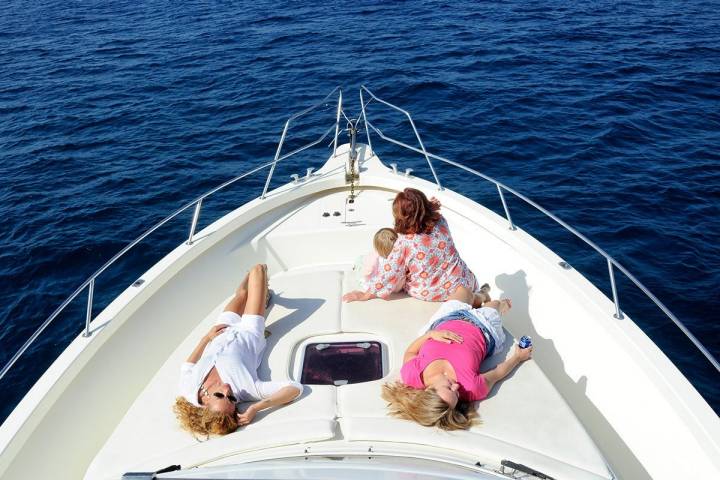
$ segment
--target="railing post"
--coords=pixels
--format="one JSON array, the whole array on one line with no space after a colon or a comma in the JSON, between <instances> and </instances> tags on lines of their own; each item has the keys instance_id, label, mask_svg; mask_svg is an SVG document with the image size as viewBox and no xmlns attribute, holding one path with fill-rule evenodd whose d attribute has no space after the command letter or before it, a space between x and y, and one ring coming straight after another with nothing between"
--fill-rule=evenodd
<instances>
[{"instance_id":1,"label":"railing post","mask_svg":"<svg viewBox=\"0 0 720 480\"><path fill-rule=\"evenodd\" d=\"M89 283L88 290L88 301L87 305L86 314L85 330L82 336L87 338L91 335L90 330L90 324L92 317L92 311L94 291L94 279Z\"/></svg>"},{"instance_id":2,"label":"railing post","mask_svg":"<svg viewBox=\"0 0 720 480\"><path fill-rule=\"evenodd\" d=\"M497 189L500 196L503 207L510 226L509 229L514 231L516 228L513 223L512 219L503 194L502 189L499 184L496 184Z\"/></svg>"},{"instance_id":3,"label":"railing post","mask_svg":"<svg viewBox=\"0 0 720 480\"><path fill-rule=\"evenodd\" d=\"M408 112L403 111L407 116L413 129L428 164L430 168L439 190L442 192L443 188L436 173L434 168L421 139L413 121L411 117Z\"/></svg>"},{"instance_id":4,"label":"railing post","mask_svg":"<svg viewBox=\"0 0 720 480\"><path fill-rule=\"evenodd\" d=\"M366 105L365 104L362 89L361 87L360 92L361 108L361 112L365 126L367 142L369 147L372 152L372 148L373 149L368 126L365 109Z\"/></svg>"},{"instance_id":5,"label":"railing post","mask_svg":"<svg viewBox=\"0 0 720 480\"><path fill-rule=\"evenodd\" d=\"M286 136L287 131L289 127L290 119L286 123L284 127L278 147L275 154L274 161L272 165L261 196L261 199L265 199L266 194L269 187L272 176L280 155L283 143Z\"/></svg>"},{"instance_id":6,"label":"railing post","mask_svg":"<svg viewBox=\"0 0 720 480\"><path fill-rule=\"evenodd\" d=\"M339 91L338 104L336 118L335 134L334 138L333 147L333 157L335 157L337 148L337 142L339 131L339 122L341 114L342 108L342 90Z\"/></svg>"},{"instance_id":7,"label":"railing post","mask_svg":"<svg viewBox=\"0 0 720 480\"><path fill-rule=\"evenodd\" d=\"M623 319L624 317L620 309L618 296L616 286L612 261L608 258L607 260L612 292L613 296L613 300L615 305L616 312L613 316L617 319Z\"/></svg>"},{"instance_id":8,"label":"railing post","mask_svg":"<svg viewBox=\"0 0 720 480\"><path fill-rule=\"evenodd\" d=\"M362 100L362 90L366 91L376 100L404 114L407 118L415 134L420 146L420 148L427 161L439 191L444 190L433 166L427 151L426 150L415 125L411 115L407 111L381 99L374 95L368 88L363 85L361 88L361 102Z\"/></svg>"},{"instance_id":9,"label":"railing post","mask_svg":"<svg viewBox=\"0 0 720 480\"><path fill-rule=\"evenodd\" d=\"M193 239L199 218L202 204L202 199L201 199L196 203L192 220L189 233L188 239L186 242L187 245L193 245Z\"/></svg>"}]
</instances>

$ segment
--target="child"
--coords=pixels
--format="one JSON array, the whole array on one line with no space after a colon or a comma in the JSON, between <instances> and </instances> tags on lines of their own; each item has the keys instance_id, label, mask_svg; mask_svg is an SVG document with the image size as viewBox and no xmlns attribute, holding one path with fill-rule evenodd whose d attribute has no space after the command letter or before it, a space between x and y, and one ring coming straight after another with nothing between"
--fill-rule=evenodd
<instances>
[{"instance_id":1,"label":"child","mask_svg":"<svg viewBox=\"0 0 720 480\"><path fill-rule=\"evenodd\" d=\"M370 279L375 278L378 271L380 257L387 258L393 250L394 245L398 238L398 234L392 228L382 228L375 233L373 240L374 251L363 257L357 258L354 268L359 283L362 289L367 289L367 283ZM486 283L481 286L480 291L474 293L475 299L473 303L479 307L486 302L491 301L489 284ZM399 279L391 293L396 293L402 291L405 281L405 277Z\"/></svg>"},{"instance_id":2,"label":"child","mask_svg":"<svg viewBox=\"0 0 720 480\"><path fill-rule=\"evenodd\" d=\"M374 234L373 241L374 250L363 257L358 258L354 268L359 282L364 288L367 280L375 276L378 270L380 257L386 258L392 251L394 244L398 237L397 233L392 228L382 228ZM402 290L405 280L403 277L395 286L392 292L398 292Z\"/></svg>"}]
</instances>

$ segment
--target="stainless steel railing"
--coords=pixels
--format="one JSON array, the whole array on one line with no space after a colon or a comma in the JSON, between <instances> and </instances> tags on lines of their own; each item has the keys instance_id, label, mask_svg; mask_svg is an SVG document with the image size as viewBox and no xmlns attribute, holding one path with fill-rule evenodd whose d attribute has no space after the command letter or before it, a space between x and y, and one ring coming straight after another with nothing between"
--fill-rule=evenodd
<instances>
[{"instance_id":1,"label":"stainless steel railing","mask_svg":"<svg viewBox=\"0 0 720 480\"><path fill-rule=\"evenodd\" d=\"M0 370L0 381L18 360L46 329L65 309L65 308L87 288L88 295L83 336L90 337L93 333L90 329L93 313L93 303L96 279L108 268L151 234L167 223L192 207L194 207L193 215L186 244L192 245L200 215L203 201L208 197L243 179L269 167L270 170L260 198L265 199L275 167L278 163L321 142L335 129L334 148L334 155L336 150L340 114L342 109L342 92L340 88L336 87L318 103L292 116L286 121L276 153L273 161L265 163L227 181L194 199L169 215L146 231L122 249L89 277L40 325L30 337ZM324 104L332 97L338 91L338 101L337 112L334 125L323 133L318 139L281 156L282 147L291 123L306 114Z\"/></svg>"},{"instance_id":2,"label":"stainless steel railing","mask_svg":"<svg viewBox=\"0 0 720 480\"><path fill-rule=\"evenodd\" d=\"M290 117L285 123L274 159L227 181L189 202L147 230L110 259L78 287L38 328L5 365L0 372L0 381L18 360L65 308L87 288L88 296L83 336L88 337L92 335L90 324L92 320L95 280L108 268L151 234L182 213L194 206L193 215L186 244L192 246L204 199L243 179L269 167L270 169L260 198L265 199L275 168L278 163L320 143L334 130L333 155L336 156L340 119L341 115L347 119L342 107L342 90L337 86L318 103ZM530 205L553 220L592 248L605 258L607 262L615 307L615 317L619 319L623 318L619 303L614 274L615 267L630 280L668 316L704 355L719 372L720 364L674 314L625 268L603 250L576 230L554 215L528 198L502 183L473 169L435 154L428 152L421 139L411 115L406 111L376 96L367 87L362 86L360 90L361 110L361 117L364 123L368 144L372 150L371 129L384 140L423 155L427 162L438 189L443 189L431 159L437 160L463 170L494 184L497 188L511 231L515 229L503 192L506 191ZM291 123L326 103L337 92L338 96L335 123L317 139L288 153L281 155L283 145ZM413 147L383 134L381 130L371 123L367 117L367 107L372 101L376 101L402 113L407 117L418 141L420 148ZM365 102L363 91L371 97Z\"/></svg>"},{"instance_id":3,"label":"stainless steel railing","mask_svg":"<svg viewBox=\"0 0 720 480\"><path fill-rule=\"evenodd\" d=\"M369 143L370 141L370 136L367 127L366 106L363 95L363 91L367 92L371 97L374 100L398 111L404 114L409 121L415 135L421 148L421 152L425 157L439 190L443 190L442 186L431 161L418 132L410 113L403 109L381 99L374 95L368 88L363 85L360 89L361 110L363 118L366 123L366 133ZM407 145L403 144L402 145L407 147ZM368 145L372 148L371 144Z\"/></svg>"},{"instance_id":4,"label":"stainless steel railing","mask_svg":"<svg viewBox=\"0 0 720 480\"><path fill-rule=\"evenodd\" d=\"M286 122L282 132L280 141L277 148L274 161L271 167L262 193L261 198L265 199L277 162L289 157L321 142L334 128L335 132L333 155L335 155L337 147L337 138L339 130L339 120L342 109L342 91L339 87L335 87L331 92L324 97L321 101L310 107L298 113L291 116ZM317 140L303 147L297 149L281 157L280 156L287 132L291 123L301 117L316 109L327 102L336 92L338 92L338 104L335 124L329 129Z\"/></svg>"},{"instance_id":5,"label":"stainless steel railing","mask_svg":"<svg viewBox=\"0 0 720 480\"><path fill-rule=\"evenodd\" d=\"M503 191L507 191L542 213L554 221L581 240L606 259L615 309L614 317L618 319L624 319L620 306L615 277L614 268L618 269L664 313L689 339L716 369L720 373L720 364L714 357L677 317L646 287L620 263L584 235L550 212L525 196L504 184L476 170L443 157L428 152L423 145L413 121L409 113L401 108L379 98L363 85L360 89L361 108L367 137L370 145L370 130L374 131L381 139L423 155L427 161L438 189L442 189L435 170L430 159L434 159L463 170L496 185L510 229L516 229L511 217ZM367 92L372 99L404 114L409 120L421 148L414 147L394 139L384 134L368 120L366 108L369 103L364 102L363 92Z\"/></svg>"}]
</instances>

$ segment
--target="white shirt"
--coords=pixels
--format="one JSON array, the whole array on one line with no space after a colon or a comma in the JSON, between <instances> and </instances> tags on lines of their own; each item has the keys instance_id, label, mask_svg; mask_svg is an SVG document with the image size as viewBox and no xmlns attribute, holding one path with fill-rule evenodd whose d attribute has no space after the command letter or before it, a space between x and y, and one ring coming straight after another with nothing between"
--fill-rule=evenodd
<instances>
[{"instance_id":1,"label":"white shirt","mask_svg":"<svg viewBox=\"0 0 720 480\"><path fill-rule=\"evenodd\" d=\"M299 383L291 381L260 381L257 376L257 370L261 362L266 343L264 336L264 317L257 315L238 315L233 312L223 312L218 318L216 324L227 324L228 328L208 343L197 363L184 362L181 366L181 370L179 390L180 394L193 404L199 406L198 391L214 365L223 383L229 384L234 395L241 401L256 401L270 396L285 386L295 386L302 393L302 387Z\"/></svg>"}]
</instances>

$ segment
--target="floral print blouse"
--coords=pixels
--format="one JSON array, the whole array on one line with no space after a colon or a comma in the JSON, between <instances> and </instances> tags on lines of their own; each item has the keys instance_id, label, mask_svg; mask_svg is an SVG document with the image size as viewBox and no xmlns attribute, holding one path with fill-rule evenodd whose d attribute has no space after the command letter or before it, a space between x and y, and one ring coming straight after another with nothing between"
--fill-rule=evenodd
<instances>
[{"instance_id":1,"label":"floral print blouse","mask_svg":"<svg viewBox=\"0 0 720 480\"><path fill-rule=\"evenodd\" d=\"M458 286L464 286L472 291L478 290L477 280L472 272L460 257L454 245L446 220L442 216L430 234L400 234L387 258L380 257L377 273L365 283L367 291L381 298L387 298L391 293L398 282L405 278L404 290L411 296L422 300L436 302L445 301Z\"/></svg>"}]
</instances>

